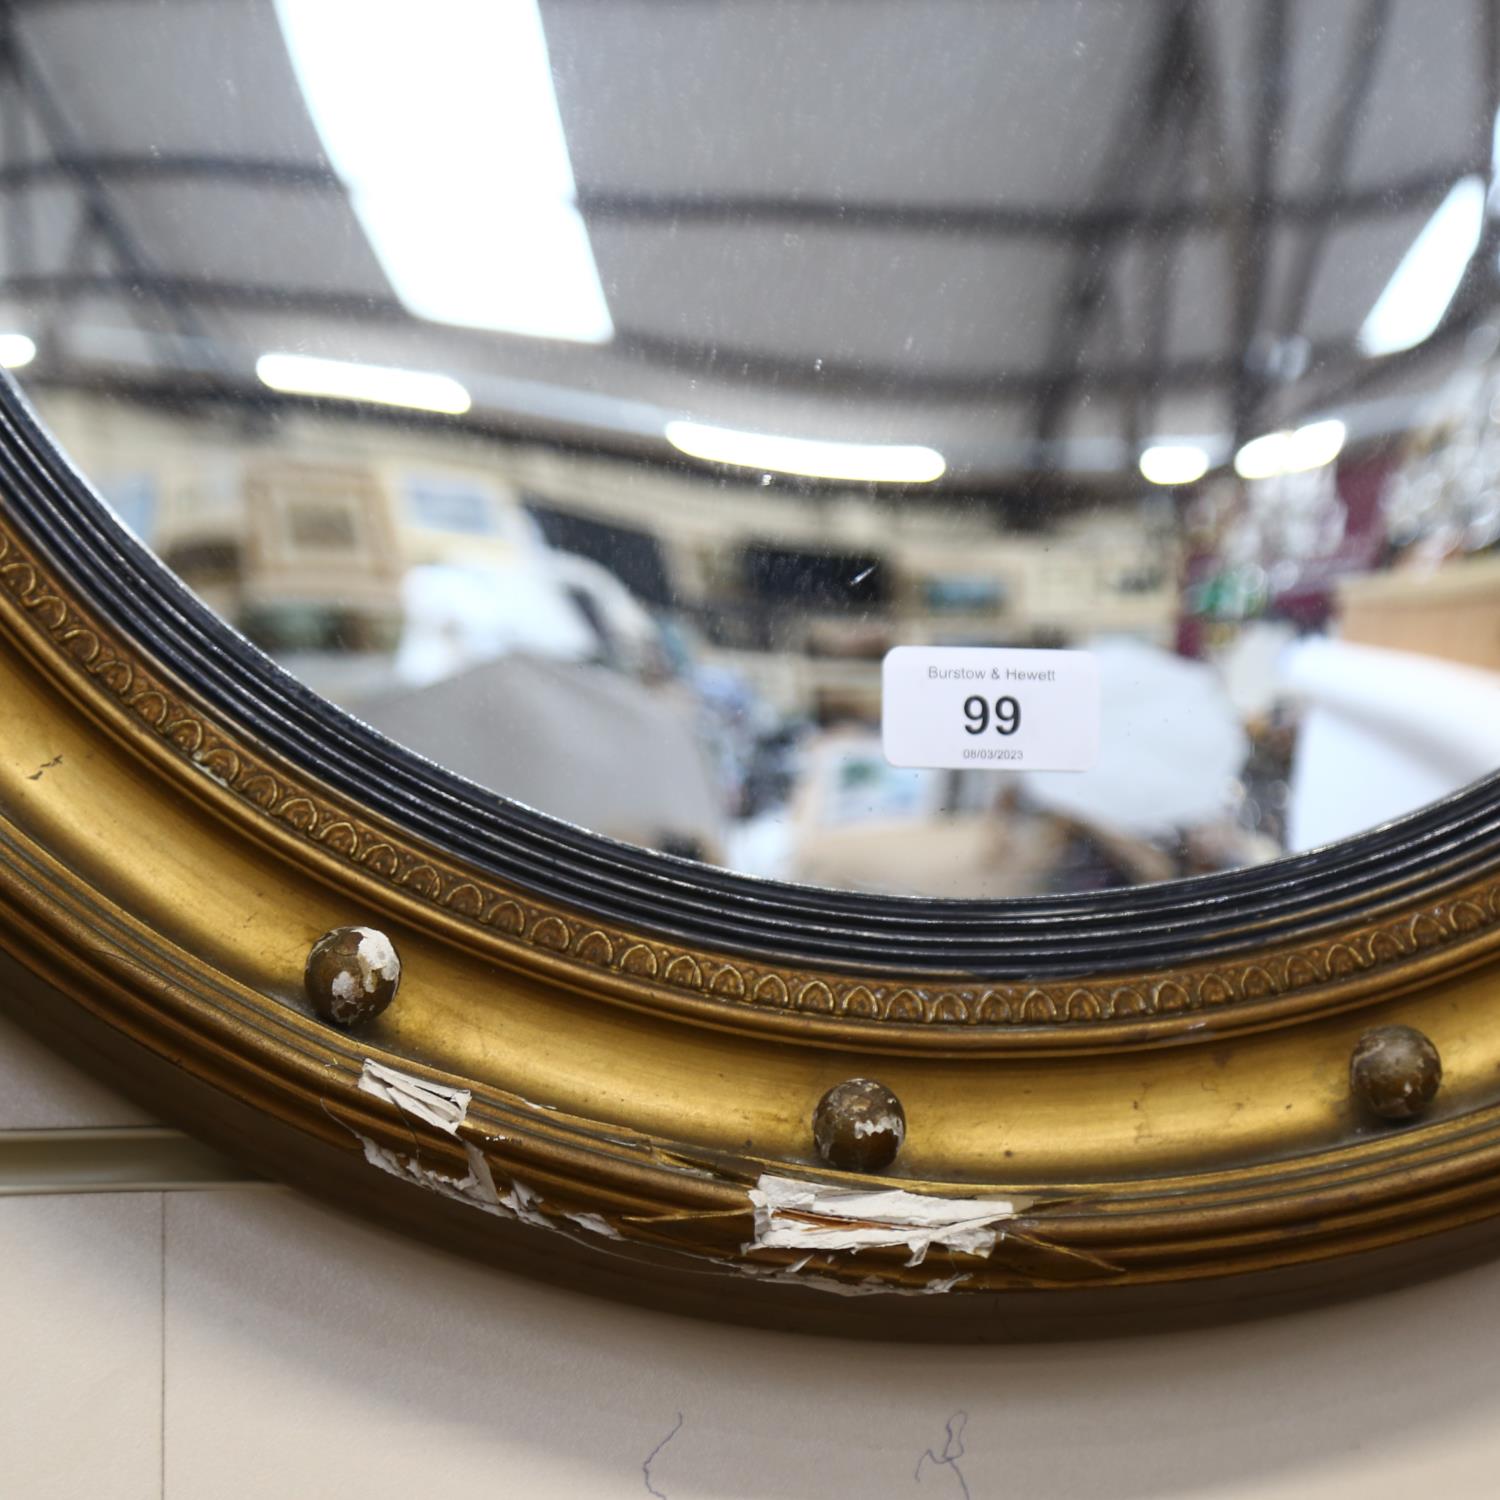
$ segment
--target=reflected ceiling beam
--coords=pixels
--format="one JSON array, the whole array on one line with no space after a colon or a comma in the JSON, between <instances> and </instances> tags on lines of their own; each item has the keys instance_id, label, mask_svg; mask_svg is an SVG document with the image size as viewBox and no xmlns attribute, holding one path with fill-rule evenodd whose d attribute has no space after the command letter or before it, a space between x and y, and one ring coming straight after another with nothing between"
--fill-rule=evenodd
<instances>
[{"instance_id":1,"label":"reflected ceiling beam","mask_svg":"<svg viewBox=\"0 0 1500 1500\"><path fill-rule=\"evenodd\" d=\"M1484 215L1478 240L1444 314L1431 334L1416 346L1366 361L1319 387L1307 386L1312 398L1304 397L1300 406L1304 412L1383 385L1423 362L1433 350L1455 347L1477 324L1493 318L1500 298L1500 216L1495 213L1492 209ZM1490 181L1492 194L1495 185L1494 148L1497 113L1500 109L1500 4L1495 0L1474 0L1473 51L1478 71L1476 137L1475 155L1465 174Z\"/></svg>"},{"instance_id":2,"label":"reflected ceiling beam","mask_svg":"<svg viewBox=\"0 0 1500 1500\"><path fill-rule=\"evenodd\" d=\"M1490 211L1485 215L1479 241L1437 332L1417 349L1426 349L1438 339L1464 331L1492 315L1500 301L1500 219L1492 199ZM1493 150L1500 111L1500 0L1476 0L1479 123L1486 152L1473 168L1495 187Z\"/></svg>"},{"instance_id":3,"label":"reflected ceiling beam","mask_svg":"<svg viewBox=\"0 0 1500 1500\"><path fill-rule=\"evenodd\" d=\"M1122 422L1127 450L1131 454L1139 453L1144 446L1145 404L1154 385L1144 382L1129 391L1122 402ZM1096 331L1106 348L1126 349L1131 335L1123 296L1117 294L1107 299ZM1159 362L1147 354L1147 366L1152 369Z\"/></svg>"},{"instance_id":4,"label":"reflected ceiling beam","mask_svg":"<svg viewBox=\"0 0 1500 1500\"><path fill-rule=\"evenodd\" d=\"M1120 118L1110 123L1109 146L1090 199L1106 202L1145 197L1139 190L1158 161L1162 136L1191 90L1194 56L1192 33L1193 0L1159 0L1155 39L1145 56L1142 88L1127 90ZM1065 418L1077 391L1089 340L1110 296L1114 264L1125 239L1118 229L1077 245L1053 313L1047 365L1055 373L1052 383L1039 395L1034 428L1034 469L1050 471Z\"/></svg>"},{"instance_id":5,"label":"reflected ceiling beam","mask_svg":"<svg viewBox=\"0 0 1500 1500\"><path fill-rule=\"evenodd\" d=\"M1480 45L1476 50L1480 74L1479 89L1480 106L1477 133L1481 151L1492 145L1493 134L1500 112L1500 7L1495 0L1475 0L1475 13ZM1492 163L1481 153L1474 169L1482 171Z\"/></svg>"},{"instance_id":6,"label":"reflected ceiling beam","mask_svg":"<svg viewBox=\"0 0 1500 1500\"><path fill-rule=\"evenodd\" d=\"M1057 384L1063 372L1044 369L937 369L911 364L885 364L871 360L784 356L717 343L702 344L621 327L610 348L622 355L680 372L762 380L767 386L878 397L895 394L906 400L1007 399L1034 401ZM70 274L46 273L0 277L0 298L39 299L52 295L112 297L127 306L136 295L182 297L207 309L300 315L373 324L404 325L415 330L428 329L389 294L368 294L185 277L125 277L94 273ZM1148 381L1170 389L1228 382L1237 362L1228 356L1186 359L1153 369L1145 361L1126 361L1074 371L1076 390L1125 392ZM1329 370L1359 360L1350 342L1342 340L1315 347L1313 358Z\"/></svg>"},{"instance_id":7,"label":"reflected ceiling beam","mask_svg":"<svg viewBox=\"0 0 1500 1500\"><path fill-rule=\"evenodd\" d=\"M303 189L346 195L343 183L326 163L208 153L165 153L155 154L79 152L52 156L44 159L9 162L0 168L0 192L42 186L77 177L80 173L109 182L179 180Z\"/></svg>"},{"instance_id":8,"label":"reflected ceiling beam","mask_svg":"<svg viewBox=\"0 0 1500 1500\"><path fill-rule=\"evenodd\" d=\"M1296 410L1302 415L1323 410L1397 382L1442 355L1457 349L1478 325L1492 316L1500 299L1500 271L1496 271L1500 248L1500 216L1487 213L1478 246L1438 327L1427 339L1414 347L1377 358L1360 358L1324 371L1316 354L1310 363L1315 376L1301 383ZM1477 79L1476 156L1459 176L1477 172L1489 180L1494 176L1492 153L1497 116L1500 112L1500 4L1495 0L1474 0Z\"/></svg>"},{"instance_id":9,"label":"reflected ceiling beam","mask_svg":"<svg viewBox=\"0 0 1500 1500\"><path fill-rule=\"evenodd\" d=\"M1200 123L1212 104L1212 78L1196 11L1188 16L1192 29L1193 57L1189 72L1193 86L1182 110L1174 118L1177 127L1172 133L1159 177L1165 193L1171 194L1194 183L1196 146L1207 137ZM1146 278L1144 352L1147 370L1159 371L1166 366L1174 305L1172 287L1183 236L1170 236L1153 247ZM1158 401L1158 383L1154 377L1132 392L1128 405L1125 436L1130 456L1139 456L1148 442L1148 428L1154 426Z\"/></svg>"},{"instance_id":10,"label":"reflected ceiling beam","mask_svg":"<svg viewBox=\"0 0 1500 1500\"><path fill-rule=\"evenodd\" d=\"M1477 46L1479 117L1475 127L1478 144L1475 162L1471 169L1490 183L1492 195L1497 191L1496 169L1500 164L1495 146L1500 132L1500 0L1476 0ZM1497 255L1500 251L1500 218L1492 196L1491 209L1486 215L1479 244L1464 282L1481 280L1492 297L1495 286ZM1480 295L1461 284L1458 297Z\"/></svg>"},{"instance_id":11,"label":"reflected ceiling beam","mask_svg":"<svg viewBox=\"0 0 1500 1500\"><path fill-rule=\"evenodd\" d=\"M1479 241L1441 322L1433 334L1416 347L1365 363L1348 378L1354 390L1379 383L1390 374L1403 372L1437 349L1454 346L1481 322L1493 317L1500 300L1500 216L1492 211L1485 215ZM1478 114L1476 129L1482 133L1484 156L1471 164L1470 171L1493 181L1492 154L1497 113L1500 109L1500 0L1477 0L1475 14L1477 26ZM1341 397L1349 387L1344 386L1336 391Z\"/></svg>"},{"instance_id":12,"label":"reflected ceiling beam","mask_svg":"<svg viewBox=\"0 0 1500 1500\"><path fill-rule=\"evenodd\" d=\"M68 255L71 264L85 264L95 238L105 245L132 287L142 288L158 276L147 250L121 216L102 177L76 162L80 155L72 126L43 73L38 69L22 37L16 19L15 0L0 0L0 35L4 45L0 55L0 89L16 93L22 102L16 120L28 111L55 159L74 162L69 177L79 197L81 234L76 233ZM207 343L207 332L192 302L164 284L155 292L176 334L187 341Z\"/></svg>"},{"instance_id":13,"label":"reflected ceiling beam","mask_svg":"<svg viewBox=\"0 0 1500 1500\"><path fill-rule=\"evenodd\" d=\"M1298 383L1295 401L1291 408L1291 422L1311 414L1324 412L1354 398L1376 392L1388 382L1397 381L1443 355L1453 352L1495 306L1493 273L1488 274L1489 290L1471 295L1462 286L1440 325L1425 341L1410 348L1372 359L1353 350L1351 356L1330 363L1316 345L1308 363L1313 373Z\"/></svg>"},{"instance_id":14,"label":"reflected ceiling beam","mask_svg":"<svg viewBox=\"0 0 1500 1500\"><path fill-rule=\"evenodd\" d=\"M0 176L13 159L26 159L32 152L26 102L19 87L4 87L4 81L14 70L14 50L17 45L15 18L9 7L0 10ZM8 207L5 217L7 265L13 269L32 270L37 268L35 218L30 199L23 198Z\"/></svg>"},{"instance_id":15,"label":"reflected ceiling beam","mask_svg":"<svg viewBox=\"0 0 1500 1500\"><path fill-rule=\"evenodd\" d=\"M1391 0L1367 0L1350 25L1346 62L1319 154L1318 193L1325 195L1337 194L1345 181L1371 87L1384 51L1392 6ZM1302 333L1313 283L1324 259L1334 220L1324 219L1311 226L1301 239L1286 285L1280 327L1283 338L1295 338Z\"/></svg>"},{"instance_id":16,"label":"reflected ceiling beam","mask_svg":"<svg viewBox=\"0 0 1500 1500\"><path fill-rule=\"evenodd\" d=\"M1258 58L1254 79L1248 198L1244 204L1246 220L1243 234L1228 237L1234 291L1230 347L1236 352L1238 364L1231 391L1231 423L1236 446L1251 433L1265 389L1265 375L1256 362L1255 349L1269 260L1272 225L1270 215L1277 178L1278 145L1282 136L1287 94L1288 0L1260 0Z\"/></svg>"},{"instance_id":17,"label":"reflected ceiling beam","mask_svg":"<svg viewBox=\"0 0 1500 1500\"><path fill-rule=\"evenodd\" d=\"M303 314L376 323L405 323L414 327L425 326L389 293L360 293L155 273L126 272L119 274L41 272L0 277L0 297L28 298L60 293L73 297L89 295L112 297L128 302L135 293L206 308ZM148 332L160 334L161 330L148 328Z\"/></svg>"},{"instance_id":18,"label":"reflected ceiling beam","mask_svg":"<svg viewBox=\"0 0 1500 1500\"><path fill-rule=\"evenodd\" d=\"M1128 393L1144 384L1170 390L1229 384L1239 364L1233 354L1182 359L1155 368L1142 359L1068 369L947 369L820 356L791 357L719 343L701 344L620 328L614 345L623 353L684 373L735 380L754 379L772 388L803 389L828 395L849 394L877 399L896 395L905 401L964 399L1038 401L1071 376L1075 394L1085 392ZM1341 339L1314 346L1313 358L1330 370L1359 360L1351 341Z\"/></svg>"},{"instance_id":19,"label":"reflected ceiling beam","mask_svg":"<svg viewBox=\"0 0 1500 1500\"><path fill-rule=\"evenodd\" d=\"M65 9L106 4L113 6L134 3L138 8L158 11L171 5L183 8L203 5L206 0L9 0L10 5L18 12L28 14L56 9ZM246 0L214 0L215 4L241 6Z\"/></svg>"},{"instance_id":20,"label":"reflected ceiling beam","mask_svg":"<svg viewBox=\"0 0 1500 1500\"><path fill-rule=\"evenodd\" d=\"M670 194L582 186L576 202L592 223L620 225L738 227L752 225L1046 240L1093 240L1105 234L1158 237L1225 228L1230 210L1212 201L1064 208L1051 204L889 203L800 195L727 194L688 192ZM227 183L346 196L344 184L326 163L206 153L90 153L0 164L0 192L11 193L75 179L81 172L110 184L146 181ZM1467 158L1356 189L1287 195L1271 204L1271 217L1288 225L1380 219L1436 207L1455 180L1476 168Z\"/></svg>"},{"instance_id":21,"label":"reflected ceiling beam","mask_svg":"<svg viewBox=\"0 0 1500 1500\"><path fill-rule=\"evenodd\" d=\"M1223 226L1224 259L1221 267L1226 307L1236 284L1236 266L1248 253L1248 222L1241 185L1246 176L1230 122L1230 107L1221 70L1206 61L1202 71L1201 129L1198 143L1207 193ZM1199 42L1206 60L1224 56L1222 41L1216 31L1225 18L1199 12ZM1229 404L1226 392L1222 408L1227 416ZM1349 350L1343 350L1340 358L1347 362Z\"/></svg>"},{"instance_id":22,"label":"reflected ceiling beam","mask_svg":"<svg viewBox=\"0 0 1500 1500\"><path fill-rule=\"evenodd\" d=\"M670 194L630 190L580 187L576 200L592 224L741 227L754 222L788 228L822 228L902 233L915 232L1025 239L1094 241L1105 235L1160 237L1225 228L1231 211L1214 201L1062 208L1051 204L885 203L801 195L724 194L689 192ZM1289 226L1393 217L1439 204L1456 179L1474 168L1466 158L1361 188L1328 193L1291 194L1271 202L1269 216Z\"/></svg>"},{"instance_id":23,"label":"reflected ceiling beam","mask_svg":"<svg viewBox=\"0 0 1500 1500\"><path fill-rule=\"evenodd\" d=\"M45 363L58 359L59 333L73 298L69 285L73 278L86 275L94 252L95 238L92 221L86 209L81 206L69 235L60 284L42 299L42 310L35 329L36 342ZM180 358L183 351L180 347L177 352Z\"/></svg>"}]
</instances>

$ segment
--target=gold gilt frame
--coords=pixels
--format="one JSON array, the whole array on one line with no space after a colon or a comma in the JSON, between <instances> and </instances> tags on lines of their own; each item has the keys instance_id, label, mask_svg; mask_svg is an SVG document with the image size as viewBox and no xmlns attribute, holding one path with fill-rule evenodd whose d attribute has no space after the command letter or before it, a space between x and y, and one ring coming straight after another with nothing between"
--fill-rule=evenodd
<instances>
[{"instance_id":1,"label":"gold gilt frame","mask_svg":"<svg viewBox=\"0 0 1500 1500\"><path fill-rule=\"evenodd\" d=\"M1254 886L1186 882L1149 893L1161 963L1110 963L1111 942L1131 954L1131 918L1110 905L996 909L995 921L1039 927L1037 973L980 972L957 930L985 929L985 913L912 903L934 934L909 966L854 951L813 962L796 894L772 886L714 899L781 910L786 944L693 939L673 910L629 924L459 854L375 789L362 798L271 744L227 707L213 640L317 726L333 765L349 721L295 691L189 602L98 506L9 391L0 406L0 1001L64 1052L256 1168L463 1249L587 1287L688 1310L812 1328L958 1338L1133 1327L1350 1290L1487 1248L1500 1206L1500 1006L1493 992L1500 944L1500 853L1491 785ZM317 1018L301 991L304 961L320 933L354 923L388 932L404 964L398 998L366 1031L342 1031ZM1349 1055L1365 1028L1390 1021L1420 1028L1440 1051L1444 1082L1428 1114L1398 1126L1368 1116L1350 1091ZM853 1077L874 1077L897 1094L909 1124L901 1156L879 1176L832 1170L814 1152L811 1115L826 1089ZM826 1242L778 1246L752 1196L770 1178L815 1193L848 1186L921 1198L873 1200L868 1213L892 1242L842 1242L851 1220L792 1215ZM127 597L150 588L155 641L130 626ZM1074 963L1044 947L1053 931L1095 934ZM670 884L691 880L684 864L635 853ZM1281 915L1279 887L1301 892L1294 916ZM926 1209L949 1227L920 1235Z\"/></svg>"}]
</instances>

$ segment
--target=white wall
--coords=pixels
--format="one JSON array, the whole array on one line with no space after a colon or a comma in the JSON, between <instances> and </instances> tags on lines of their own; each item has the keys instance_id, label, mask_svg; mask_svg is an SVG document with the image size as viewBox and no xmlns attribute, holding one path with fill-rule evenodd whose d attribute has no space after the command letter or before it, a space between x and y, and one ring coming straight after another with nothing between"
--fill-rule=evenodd
<instances>
[{"instance_id":1,"label":"white wall","mask_svg":"<svg viewBox=\"0 0 1500 1500\"><path fill-rule=\"evenodd\" d=\"M280 1188L249 1186L213 1191L0 1196L0 1495L7 1500L360 1496L360 1500L442 1497L640 1497L649 1494L642 1463L683 1418L650 1467L651 1487L669 1500L703 1497L932 1497L936 1500L1134 1500L1138 1497L1491 1497L1500 1484L1500 1263L1365 1303L1216 1331L1090 1344L972 1348L850 1344L676 1320L534 1285L360 1225ZM137 1125L140 1116L0 1022L0 1131ZM957 1464L917 1463L928 1448L943 1456L948 1422L967 1413Z\"/></svg>"}]
</instances>

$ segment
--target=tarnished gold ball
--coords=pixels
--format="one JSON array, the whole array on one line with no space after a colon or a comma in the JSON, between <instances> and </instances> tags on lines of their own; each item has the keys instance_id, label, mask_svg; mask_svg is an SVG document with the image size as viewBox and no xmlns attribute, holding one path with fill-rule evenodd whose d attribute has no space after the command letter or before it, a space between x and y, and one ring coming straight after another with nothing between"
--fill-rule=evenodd
<instances>
[{"instance_id":1,"label":"tarnished gold ball","mask_svg":"<svg viewBox=\"0 0 1500 1500\"><path fill-rule=\"evenodd\" d=\"M813 1116L814 1143L821 1158L835 1168L847 1171L876 1172L890 1165L903 1144L906 1128L904 1111L894 1092L878 1082L861 1078L848 1080L831 1088L818 1103Z\"/></svg>"},{"instance_id":2,"label":"tarnished gold ball","mask_svg":"<svg viewBox=\"0 0 1500 1500\"><path fill-rule=\"evenodd\" d=\"M367 1023L384 1011L396 995L402 967L393 944L385 934L371 927L343 927L328 932L314 943L307 959L304 980L306 994L316 1014L338 1026L348 1028Z\"/></svg>"},{"instance_id":3,"label":"tarnished gold ball","mask_svg":"<svg viewBox=\"0 0 1500 1500\"><path fill-rule=\"evenodd\" d=\"M1441 1059L1435 1046L1422 1032L1406 1025L1385 1025L1365 1031L1356 1044L1351 1055L1350 1078L1352 1091L1364 1107L1381 1118L1393 1120L1411 1119L1424 1112L1436 1094L1442 1079Z\"/></svg>"}]
</instances>

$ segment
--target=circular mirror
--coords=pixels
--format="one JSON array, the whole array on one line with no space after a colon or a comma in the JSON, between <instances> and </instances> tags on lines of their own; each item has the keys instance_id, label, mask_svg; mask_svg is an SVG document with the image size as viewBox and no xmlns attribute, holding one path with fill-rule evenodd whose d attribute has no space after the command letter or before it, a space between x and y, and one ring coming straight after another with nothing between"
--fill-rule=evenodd
<instances>
[{"instance_id":1,"label":"circular mirror","mask_svg":"<svg viewBox=\"0 0 1500 1500\"><path fill-rule=\"evenodd\" d=\"M1366 830L1443 797L1500 766L1500 226L1493 195L1500 16L1472 0L1266 0L1263 4L925 0L857 5L558 0L209 0L187 5L20 2L0 15L0 356L119 519L222 616L300 680L399 742L494 792L601 834L752 875L857 891L986 899L1126 886L1257 864Z\"/></svg>"}]
</instances>

